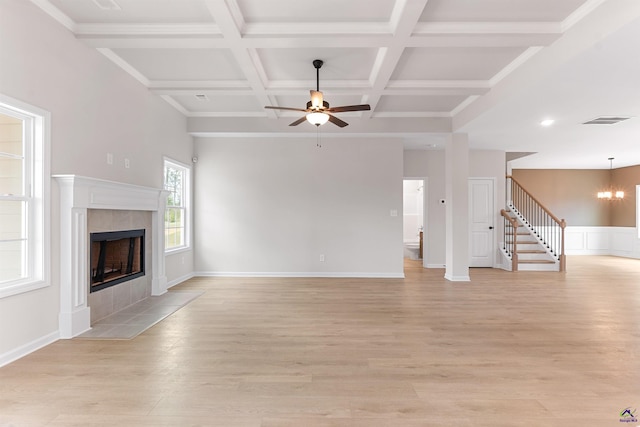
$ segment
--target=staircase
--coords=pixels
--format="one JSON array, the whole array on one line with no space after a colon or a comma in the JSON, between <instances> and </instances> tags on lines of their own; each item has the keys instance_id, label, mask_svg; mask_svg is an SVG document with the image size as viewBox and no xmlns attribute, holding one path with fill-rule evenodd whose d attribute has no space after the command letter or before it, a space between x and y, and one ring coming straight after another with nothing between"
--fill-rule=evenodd
<instances>
[{"instance_id":1,"label":"staircase","mask_svg":"<svg viewBox=\"0 0 640 427\"><path fill-rule=\"evenodd\" d=\"M531 230L527 226L520 218L518 214L509 209L505 211L509 218L514 220L516 227L511 226L511 221L505 231L505 247L512 246L514 241L517 242L516 249L517 268L512 271L560 271L560 261L555 258L548 250L544 242ZM505 254L510 261L513 257ZM515 229L516 235L514 240L514 231Z\"/></svg>"},{"instance_id":2,"label":"staircase","mask_svg":"<svg viewBox=\"0 0 640 427\"><path fill-rule=\"evenodd\" d=\"M506 262L507 269L513 271L525 270L532 271L566 271L566 257L564 253L564 230L566 226L566 222L557 218L514 179L508 175L507 180L507 189L508 195L507 208L500 211L504 219L504 241L501 247L503 258Z\"/></svg>"}]
</instances>

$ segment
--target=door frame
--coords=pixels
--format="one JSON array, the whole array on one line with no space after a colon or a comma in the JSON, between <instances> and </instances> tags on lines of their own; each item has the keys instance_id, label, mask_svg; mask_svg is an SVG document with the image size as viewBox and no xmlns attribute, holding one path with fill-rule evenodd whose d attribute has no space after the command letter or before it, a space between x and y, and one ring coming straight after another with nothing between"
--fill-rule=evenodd
<instances>
[{"instance_id":1,"label":"door frame","mask_svg":"<svg viewBox=\"0 0 640 427\"><path fill-rule=\"evenodd\" d=\"M405 180L422 180L423 182L423 247L423 253L422 264L423 268L427 268L427 253L426 246L427 238L426 240L428 223L427 221L428 217L428 177L418 177L404 176L403 179L403 184ZM404 224L403 222L402 235L402 239L403 243L402 248L402 257L404 260ZM403 190L403 198L404 196L404 188ZM403 213L404 216L404 210Z\"/></svg>"}]
</instances>

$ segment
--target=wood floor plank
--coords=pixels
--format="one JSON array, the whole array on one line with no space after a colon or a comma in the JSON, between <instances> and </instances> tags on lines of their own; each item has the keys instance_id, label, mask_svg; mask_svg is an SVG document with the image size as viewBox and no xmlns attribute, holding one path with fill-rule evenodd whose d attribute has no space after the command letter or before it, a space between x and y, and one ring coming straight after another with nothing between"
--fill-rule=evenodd
<instances>
[{"instance_id":1,"label":"wood floor plank","mask_svg":"<svg viewBox=\"0 0 640 427\"><path fill-rule=\"evenodd\" d=\"M490 269L470 269L471 282L449 282L443 279L444 271L407 264L406 279L222 278L193 278L176 288L206 292L200 297L134 339L122 341L61 340L0 369L0 426L165 426L200 425L230 427L326 427L431 426L591 426L620 425L620 411L627 407L640 407L640 309L640 261L613 257L569 257L567 273L513 272Z\"/></svg>"}]
</instances>

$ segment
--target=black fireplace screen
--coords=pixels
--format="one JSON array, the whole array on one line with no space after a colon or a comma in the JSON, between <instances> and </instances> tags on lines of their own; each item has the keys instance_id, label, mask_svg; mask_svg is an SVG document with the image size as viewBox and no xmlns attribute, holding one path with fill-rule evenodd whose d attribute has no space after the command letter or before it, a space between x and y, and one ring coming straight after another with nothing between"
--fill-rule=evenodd
<instances>
[{"instance_id":1,"label":"black fireplace screen","mask_svg":"<svg viewBox=\"0 0 640 427\"><path fill-rule=\"evenodd\" d=\"M144 249L145 233L144 229L95 233L90 234L91 245L90 250L90 257L91 261L90 268L91 275L90 284L90 293L145 275Z\"/></svg>"}]
</instances>

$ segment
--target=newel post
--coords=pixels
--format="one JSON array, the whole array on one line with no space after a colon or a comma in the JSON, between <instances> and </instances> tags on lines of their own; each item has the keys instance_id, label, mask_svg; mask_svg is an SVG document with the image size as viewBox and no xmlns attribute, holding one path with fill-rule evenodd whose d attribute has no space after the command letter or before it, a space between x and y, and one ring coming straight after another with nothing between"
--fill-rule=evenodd
<instances>
[{"instance_id":1,"label":"newel post","mask_svg":"<svg viewBox=\"0 0 640 427\"><path fill-rule=\"evenodd\" d=\"M566 223L565 219L562 219L560 223L561 231L561 244L560 265L560 272L566 272L566 265L565 244L565 231Z\"/></svg>"}]
</instances>

